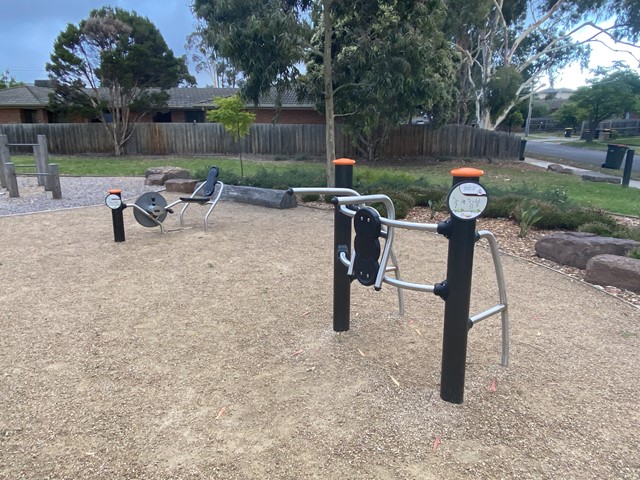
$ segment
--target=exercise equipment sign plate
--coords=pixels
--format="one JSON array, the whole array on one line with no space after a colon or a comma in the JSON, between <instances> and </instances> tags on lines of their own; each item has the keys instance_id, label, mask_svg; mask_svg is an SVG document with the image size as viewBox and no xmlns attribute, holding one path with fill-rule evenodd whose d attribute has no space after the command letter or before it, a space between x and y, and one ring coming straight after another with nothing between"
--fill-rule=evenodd
<instances>
[{"instance_id":1,"label":"exercise equipment sign plate","mask_svg":"<svg viewBox=\"0 0 640 480\"><path fill-rule=\"evenodd\" d=\"M447 201L448 207L452 215L461 220L471 220L480 216L486 208L488 199L485 189L477 183L473 182L463 182L454 186L450 192Z\"/></svg>"},{"instance_id":2,"label":"exercise equipment sign plate","mask_svg":"<svg viewBox=\"0 0 640 480\"><path fill-rule=\"evenodd\" d=\"M116 210L121 207L122 203L122 200L120 195L113 193L112 193L107 196L105 200L105 204L110 208L114 210Z\"/></svg>"}]
</instances>

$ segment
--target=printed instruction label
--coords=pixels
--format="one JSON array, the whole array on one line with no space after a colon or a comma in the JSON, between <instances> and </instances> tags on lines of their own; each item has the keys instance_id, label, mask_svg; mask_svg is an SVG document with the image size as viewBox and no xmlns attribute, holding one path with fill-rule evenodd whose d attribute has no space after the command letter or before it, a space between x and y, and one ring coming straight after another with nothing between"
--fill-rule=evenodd
<instances>
[{"instance_id":1,"label":"printed instruction label","mask_svg":"<svg viewBox=\"0 0 640 480\"><path fill-rule=\"evenodd\" d=\"M486 191L480 184L472 182L466 182L459 184L452 188L447 199L449 209L452 215L459 219L466 220L471 220L476 218L482 214L486 208L488 199Z\"/></svg>"}]
</instances>

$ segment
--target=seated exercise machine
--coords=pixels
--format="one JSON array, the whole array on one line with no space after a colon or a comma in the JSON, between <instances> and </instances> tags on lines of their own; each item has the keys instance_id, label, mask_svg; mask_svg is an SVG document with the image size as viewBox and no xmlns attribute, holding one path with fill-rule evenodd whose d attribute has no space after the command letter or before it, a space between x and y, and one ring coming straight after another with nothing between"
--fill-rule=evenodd
<instances>
[{"instance_id":1,"label":"seated exercise machine","mask_svg":"<svg viewBox=\"0 0 640 480\"><path fill-rule=\"evenodd\" d=\"M208 219L221 196L224 186L222 182L218 180L219 170L218 166L213 166L209 169L206 181L200 184L190 196L183 196L169 204L159 192L148 192L143 194L132 204L125 204L122 199L120 190L110 190L105 200L106 205L112 209L115 242L124 241L124 229L122 217L122 210L129 206L133 208L134 217L139 224L145 227L160 227L160 231L164 234L163 223L168 213L174 213L173 207L179 204L184 204L180 212L180 225L183 225L185 211L193 203L203 206L210 205L204 217L204 230L208 230Z\"/></svg>"}]
</instances>

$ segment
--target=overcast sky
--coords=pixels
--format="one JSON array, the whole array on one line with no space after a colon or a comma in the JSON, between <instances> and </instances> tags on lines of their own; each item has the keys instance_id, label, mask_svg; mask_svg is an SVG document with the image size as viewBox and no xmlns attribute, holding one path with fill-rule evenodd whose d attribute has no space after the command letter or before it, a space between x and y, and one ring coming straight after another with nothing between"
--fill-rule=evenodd
<instances>
[{"instance_id":1,"label":"overcast sky","mask_svg":"<svg viewBox=\"0 0 640 480\"><path fill-rule=\"evenodd\" d=\"M108 4L128 10L133 10L142 16L148 17L155 26L159 29L165 40L176 56L184 55L186 38L194 29L195 22L189 7L189 0L0 0L0 72L9 70L11 75L19 81L30 83L37 79L47 79L45 65L49 60L54 40L66 27L68 23L78 24L82 20L88 17L90 11ZM634 69L639 66L628 55L614 54L602 46L594 46L595 52L592 57L591 68L599 65L610 66L612 59L625 59ZM575 88L584 84L588 72L581 73L578 66L570 68L556 83L555 87ZM205 74L197 76L198 86L204 86L213 82ZM188 65L192 74L196 76L194 66Z\"/></svg>"},{"instance_id":2,"label":"overcast sky","mask_svg":"<svg viewBox=\"0 0 640 480\"><path fill-rule=\"evenodd\" d=\"M54 41L69 23L76 24L87 18L91 10L107 5L135 11L141 16L146 17L156 26L176 56L185 54L184 45L189 34L194 31L194 18L189 7L189 0L0 0L0 71L9 70L11 75L19 81L31 83L36 79L47 79L45 64L49 61ZM213 83L205 74L197 78L200 86ZM195 76L195 69L189 64L190 72Z\"/></svg>"}]
</instances>

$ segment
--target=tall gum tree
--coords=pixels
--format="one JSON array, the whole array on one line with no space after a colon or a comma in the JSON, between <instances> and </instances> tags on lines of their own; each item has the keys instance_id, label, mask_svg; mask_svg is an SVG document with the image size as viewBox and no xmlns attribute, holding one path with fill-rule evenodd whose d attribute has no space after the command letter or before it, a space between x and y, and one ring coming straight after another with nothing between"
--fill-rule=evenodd
<instances>
[{"instance_id":1,"label":"tall gum tree","mask_svg":"<svg viewBox=\"0 0 640 480\"><path fill-rule=\"evenodd\" d=\"M377 149L384 140L389 129L407 122L421 110L426 114L432 126L447 121L456 93L454 83L454 52L441 31L444 8L442 1L381 0L360 3L355 7L347 2L338 5L334 12L333 33L331 38L333 91L335 116L340 119L345 131L354 139L360 155L370 160L377 158ZM311 55L307 63L306 90L309 97L317 100L319 110L326 107L321 104L323 58ZM328 48L326 37L318 26L311 41L319 49Z\"/></svg>"},{"instance_id":2,"label":"tall gum tree","mask_svg":"<svg viewBox=\"0 0 640 480\"><path fill-rule=\"evenodd\" d=\"M99 119L108 131L114 146L114 155L122 155L124 145L131 136L136 122L152 112L165 106L168 98L167 89L182 84L194 84L195 80L188 72L184 58L176 58L157 29L148 19L118 8L106 7L89 12L89 17L76 25L70 24L56 39L50 61L46 68L55 86L55 92L50 99L51 107L60 112L77 113Z\"/></svg>"},{"instance_id":3,"label":"tall gum tree","mask_svg":"<svg viewBox=\"0 0 640 480\"><path fill-rule=\"evenodd\" d=\"M456 118L460 123L471 121L482 128L493 129L504 120L518 103L529 98L542 75L552 76L569 63L580 60L584 66L589 56L588 45L608 37L618 42L614 49L627 51L639 59L640 49L636 44L640 30L640 0L479 0L472 2L465 0L446 0L449 12L445 29L462 58L458 79L461 97ZM509 99L500 94L500 103L494 104L496 84L505 85L505 76L509 77L508 89L512 91ZM596 33L581 41L575 41L573 36L592 28ZM600 27L603 20L614 20L609 27Z\"/></svg>"},{"instance_id":4,"label":"tall gum tree","mask_svg":"<svg viewBox=\"0 0 640 480\"><path fill-rule=\"evenodd\" d=\"M206 37L217 54L227 59L244 76L241 86L243 97L257 105L261 95L275 89L277 95L293 87L295 81L300 75L298 67L311 51L323 59L325 84L324 100L327 106L325 113L326 125L327 185L334 185L334 173L332 161L335 157L335 127L333 111L333 90L330 40L324 50L315 49L311 44L312 28L310 21L313 14L321 18L325 36L330 39L333 33L333 11L336 0L229 0L225 1L211 0L194 0L192 7L196 16L208 26Z\"/></svg>"},{"instance_id":5,"label":"tall gum tree","mask_svg":"<svg viewBox=\"0 0 640 480\"><path fill-rule=\"evenodd\" d=\"M366 135L381 125L390 125L405 122L421 107L427 107L434 111L442 110L453 92L452 48L444 40L436 21L443 12L443 0L406 0L354 2L343 0L298 1L294 0L194 0L194 13L208 24L215 50L241 71L245 77L243 91L247 98L257 102L260 95L275 86L278 91L304 84L298 91L303 92L324 111L326 123L327 181L330 186L335 181L332 160L336 157L335 128L336 116ZM307 74L301 79L297 66L302 62L307 63Z\"/></svg>"}]
</instances>

